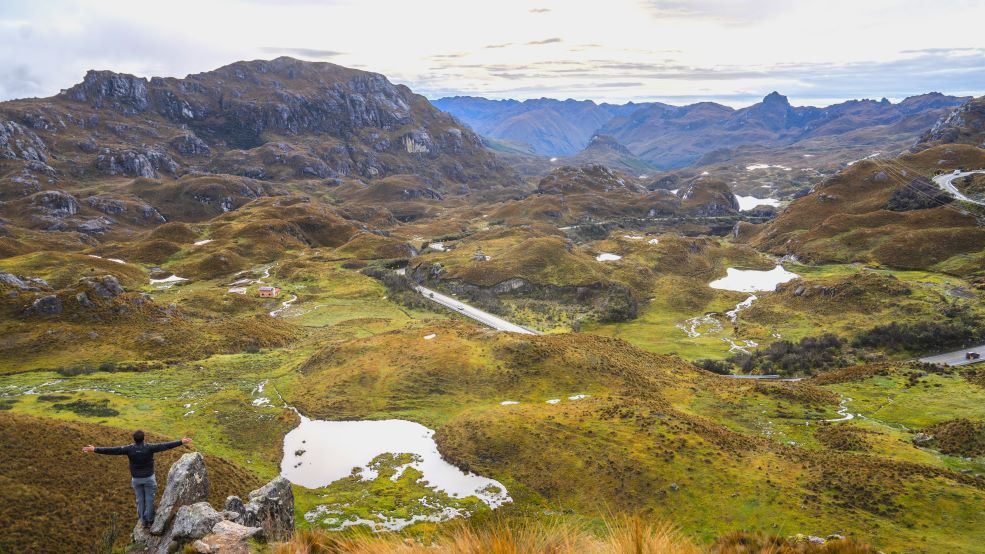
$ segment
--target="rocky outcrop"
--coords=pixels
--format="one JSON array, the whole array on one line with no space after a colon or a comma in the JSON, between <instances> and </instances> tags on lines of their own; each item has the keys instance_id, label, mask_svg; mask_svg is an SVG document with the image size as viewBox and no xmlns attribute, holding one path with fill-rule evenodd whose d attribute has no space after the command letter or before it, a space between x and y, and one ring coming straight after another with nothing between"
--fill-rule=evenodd
<instances>
[{"instance_id":1,"label":"rocky outcrop","mask_svg":"<svg viewBox=\"0 0 985 554\"><path fill-rule=\"evenodd\" d=\"M262 179L327 178L350 176L372 179L401 174L424 175L437 189L456 190L463 184L505 187L519 183L515 173L486 150L480 137L406 87L392 83L382 75L324 63L306 62L285 57L275 59L239 62L211 71L180 78L145 78L106 71L88 71L82 82L49 99L22 101L10 111L10 121L0 123L0 157L57 162L59 171L78 176L103 175L152 178L189 172L224 173ZM71 142L63 139L72 132ZM34 120L38 126L24 124Z\"/></svg>"},{"instance_id":2,"label":"rocky outcrop","mask_svg":"<svg viewBox=\"0 0 985 554\"><path fill-rule=\"evenodd\" d=\"M34 278L19 276L9 273L0 272L0 286L5 286L17 289L22 291L37 292L51 290L50 285L45 281L39 278Z\"/></svg>"},{"instance_id":3,"label":"rocky outcrop","mask_svg":"<svg viewBox=\"0 0 985 554\"><path fill-rule=\"evenodd\" d=\"M718 180L706 178L700 178L695 180L686 187L682 196L682 206L689 214L701 217L718 217L737 214L740 207L736 198L726 183Z\"/></svg>"},{"instance_id":4,"label":"rocky outcrop","mask_svg":"<svg viewBox=\"0 0 985 554\"><path fill-rule=\"evenodd\" d=\"M63 306L61 300L55 295L47 295L36 299L25 311L25 315L48 316L52 316L61 314L63 310Z\"/></svg>"},{"instance_id":5,"label":"rocky outcrop","mask_svg":"<svg viewBox=\"0 0 985 554\"><path fill-rule=\"evenodd\" d=\"M148 147L124 150L114 150L106 148L97 156L95 165L102 173L113 176L119 175L150 178L158 178L158 171L163 171L172 176L177 176L179 168L177 163L165 150L155 147Z\"/></svg>"},{"instance_id":6,"label":"rocky outcrop","mask_svg":"<svg viewBox=\"0 0 985 554\"><path fill-rule=\"evenodd\" d=\"M11 159L19 159L29 161L46 162L49 156L47 147L40 137L31 130L15 122L9 121L0 121L0 158Z\"/></svg>"},{"instance_id":7,"label":"rocky outcrop","mask_svg":"<svg viewBox=\"0 0 985 554\"><path fill-rule=\"evenodd\" d=\"M146 79L131 75L114 73L110 71L100 71L90 70L86 74L82 82L62 92L61 96L74 100L88 103L93 106L99 108L105 107L112 108L127 114L142 112L148 108L149 104L148 83Z\"/></svg>"},{"instance_id":8,"label":"rocky outcrop","mask_svg":"<svg viewBox=\"0 0 985 554\"><path fill-rule=\"evenodd\" d=\"M952 144L956 143L967 144L985 148L985 97L978 97L970 100L939 119L934 126L919 138L912 151L919 151L938 144Z\"/></svg>"},{"instance_id":9,"label":"rocky outcrop","mask_svg":"<svg viewBox=\"0 0 985 554\"><path fill-rule=\"evenodd\" d=\"M166 488L161 498L150 532L156 535L162 534L177 511L182 506L208 501L209 482L204 460L200 453L189 453L184 455L169 468Z\"/></svg>"},{"instance_id":10,"label":"rocky outcrop","mask_svg":"<svg viewBox=\"0 0 985 554\"><path fill-rule=\"evenodd\" d=\"M231 521L225 520L215 524L210 534L192 543L192 548L197 552L204 554L249 554L249 549L246 541L258 535L262 531L255 527L247 527Z\"/></svg>"},{"instance_id":11,"label":"rocky outcrop","mask_svg":"<svg viewBox=\"0 0 985 554\"><path fill-rule=\"evenodd\" d=\"M85 294L103 299L110 299L124 293L124 290L118 279L112 275L106 275L101 277L87 277L80 280L79 284L86 289L84 293Z\"/></svg>"},{"instance_id":12,"label":"rocky outcrop","mask_svg":"<svg viewBox=\"0 0 985 554\"><path fill-rule=\"evenodd\" d=\"M30 200L35 207L43 216L61 218L71 216L77 214L79 210L79 204L76 198L67 192L59 190L52 190L38 193L32 196Z\"/></svg>"},{"instance_id":13,"label":"rocky outcrop","mask_svg":"<svg viewBox=\"0 0 985 554\"><path fill-rule=\"evenodd\" d=\"M289 481L282 477L278 477L263 487L251 492L236 522L249 527L258 527L262 529L266 538L273 540L282 540L288 538L292 533L295 525L294 516L294 502L293 493ZM226 510L230 511L232 506L237 506L243 502L236 497L230 497L227 501Z\"/></svg>"},{"instance_id":14,"label":"rocky outcrop","mask_svg":"<svg viewBox=\"0 0 985 554\"><path fill-rule=\"evenodd\" d=\"M290 483L281 476L249 494L249 502L244 503L237 497L228 497L224 511L219 512L207 502L209 481L204 459L200 453L187 453L170 467L165 489L153 523L149 528L138 524L133 531L133 545L130 551L148 554L167 554L187 545L196 552L211 554L249 554L247 541L253 538L266 541L287 539L292 535L294 528L294 501Z\"/></svg>"}]
</instances>

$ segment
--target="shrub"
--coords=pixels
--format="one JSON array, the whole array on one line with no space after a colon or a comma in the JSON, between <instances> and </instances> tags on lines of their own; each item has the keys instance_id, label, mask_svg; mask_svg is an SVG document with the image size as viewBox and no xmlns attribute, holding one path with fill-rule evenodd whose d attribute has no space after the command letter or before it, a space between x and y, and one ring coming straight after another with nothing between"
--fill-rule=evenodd
<instances>
[{"instance_id":1,"label":"shrub","mask_svg":"<svg viewBox=\"0 0 985 554\"><path fill-rule=\"evenodd\" d=\"M695 362L696 365L707 371L721 375L728 375L732 373L733 366L729 361L706 359L702 359Z\"/></svg>"},{"instance_id":2,"label":"shrub","mask_svg":"<svg viewBox=\"0 0 985 554\"><path fill-rule=\"evenodd\" d=\"M98 401L77 400L73 402L62 404L55 404L51 407L57 411L70 411L78 415L88 417L111 417L119 415L119 412L108 405L109 401L105 399Z\"/></svg>"},{"instance_id":3,"label":"shrub","mask_svg":"<svg viewBox=\"0 0 985 554\"><path fill-rule=\"evenodd\" d=\"M985 340L985 327L980 321L962 313L950 319L941 321L923 321L912 323L903 323L893 322L886 325L877 326L858 335L852 343L855 347L878 348L896 352L912 352L916 353L933 352L962 347Z\"/></svg>"},{"instance_id":4,"label":"shrub","mask_svg":"<svg viewBox=\"0 0 985 554\"><path fill-rule=\"evenodd\" d=\"M750 354L740 353L729 358L728 362L737 366L745 373L792 375L799 374L813 374L821 370L832 369L850 364L848 357L844 351L844 342L834 334L826 333L816 337L806 337L795 343L786 340L774 342L765 348L755 350Z\"/></svg>"}]
</instances>

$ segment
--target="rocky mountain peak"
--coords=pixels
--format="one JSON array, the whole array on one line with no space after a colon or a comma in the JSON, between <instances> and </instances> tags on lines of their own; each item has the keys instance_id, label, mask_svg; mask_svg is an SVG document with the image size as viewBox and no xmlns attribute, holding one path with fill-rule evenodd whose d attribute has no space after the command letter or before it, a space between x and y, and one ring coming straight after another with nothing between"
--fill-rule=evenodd
<instances>
[{"instance_id":1,"label":"rocky mountain peak","mask_svg":"<svg viewBox=\"0 0 985 554\"><path fill-rule=\"evenodd\" d=\"M52 98L0 103L0 158L27 161L55 160L52 173L156 178L164 176L175 178L198 172L237 175L263 180L298 178L355 178L374 179L400 174L419 174L435 188L445 184L457 191L464 182L474 189L484 186L507 187L517 183L514 173L484 150L482 139L405 86L393 84L383 75L330 64L282 57L271 60L241 61L210 71L180 78L164 77L145 78L108 71L89 71L79 83Z\"/></svg>"},{"instance_id":2,"label":"rocky mountain peak","mask_svg":"<svg viewBox=\"0 0 985 554\"><path fill-rule=\"evenodd\" d=\"M780 106L789 107L790 105L787 97L781 94L776 91L771 92L771 93L764 97L762 102L764 105L775 106Z\"/></svg>"},{"instance_id":3,"label":"rocky mountain peak","mask_svg":"<svg viewBox=\"0 0 985 554\"><path fill-rule=\"evenodd\" d=\"M133 113L142 112L149 107L148 80L133 75L116 73L111 71L88 70L82 82L61 92L58 96L64 98L87 103L97 108L108 107L127 113Z\"/></svg>"}]
</instances>

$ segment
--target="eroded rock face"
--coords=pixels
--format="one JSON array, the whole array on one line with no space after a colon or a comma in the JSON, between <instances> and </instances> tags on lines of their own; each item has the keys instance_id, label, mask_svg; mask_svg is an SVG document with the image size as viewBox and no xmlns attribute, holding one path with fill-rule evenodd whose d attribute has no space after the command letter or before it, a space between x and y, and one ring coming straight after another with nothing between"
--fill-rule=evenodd
<instances>
[{"instance_id":1,"label":"eroded rock face","mask_svg":"<svg viewBox=\"0 0 985 554\"><path fill-rule=\"evenodd\" d=\"M237 522L250 527L259 527L263 529L264 535L268 540L283 540L289 538L293 532L295 524L294 515L294 497L289 481L283 477L278 477L263 487L250 493L249 500L245 505ZM227 499L227 509L231 508Z\"/></svg>"},{"instance_id":2,"label":"eroded rock face","mask_svg":"<svg viewBox=\"0 0 985 554\"><path fill-rule=\"evenodd\" d=\"M43 162L47 161L49 153L46 145L33 131L13 121L0 121L0 158L11 159L19 159L28 161Z\"/></svg>"},{"instance_id":3,"label":"eroded rock face","mask_svg":"<svg viewBox=\"0 0 985 554\"><path fill-rule=\"evenodd\" d=\"M109 71L99 71L91 70L86 73L83 82L78 84L63 92L63 95L74 100L88 103L95 107L110 107L125 113L135 113L145 111L149 104L147 80L131 75L114 73Z\"/></svg>"},{"instance_id":4,"label":"eroded rock face","mask_svg":"<svg viewBox=\"0 0 985 554\"><path fill-rule=\"evenodd\" d=\"M31 201L39 210L42 214L46 216L62 218L77 214L79 210L79 204L76 198L69 193L59 190L52 190L38 193L32 196Z\"/></svg>"},{"instance_id":5,"label":"eroded rock face","mask_svg":"<svg viewBox=\"0 0 985 554\"><path fill-rule=\"evenodd\" d=\"M106 148L97 156L95 164L97 169L106 174L114 176L119 175L150 178L158 178L158 171L162 171L177 177L179 167L177 163L165 150L155 147L147 147L124 150L113 150Z\"/></svg>"},{"instance_id":6,"label":"eroded rock face","mask_svg":"<svg viewBox=\"0 0 985 554\"><path fill-rule=\"evenodd\" d=\"M170 468L167 479L167 484L158 506L153 524L150 530L152 534L159 535L163 533L175 514L181 506L204 502L208 500L209 484L208 477L204 459L200 453L194 452L185 454L176 462Z\"/></svg>"}]
</instances>

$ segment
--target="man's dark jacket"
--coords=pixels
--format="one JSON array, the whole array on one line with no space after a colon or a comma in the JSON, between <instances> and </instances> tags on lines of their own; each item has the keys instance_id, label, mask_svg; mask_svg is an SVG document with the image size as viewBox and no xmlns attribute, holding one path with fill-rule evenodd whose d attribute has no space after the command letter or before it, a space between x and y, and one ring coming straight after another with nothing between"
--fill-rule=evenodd
<instances>
[{"instance_id":1,"label":"man's dark jacket","mask_svg":"<svg viewBox=\"0 0 985 554\"><path fill-rule=\"evenodd\" d=\"M182 445L181 439L169 442L148 444L144 442L115 447L95 447L95 453L109 455L127 455L129 460L129 467L132 478L144 478L154 475L154 453L171 449Z\"/></svg>"}]
</instances>

